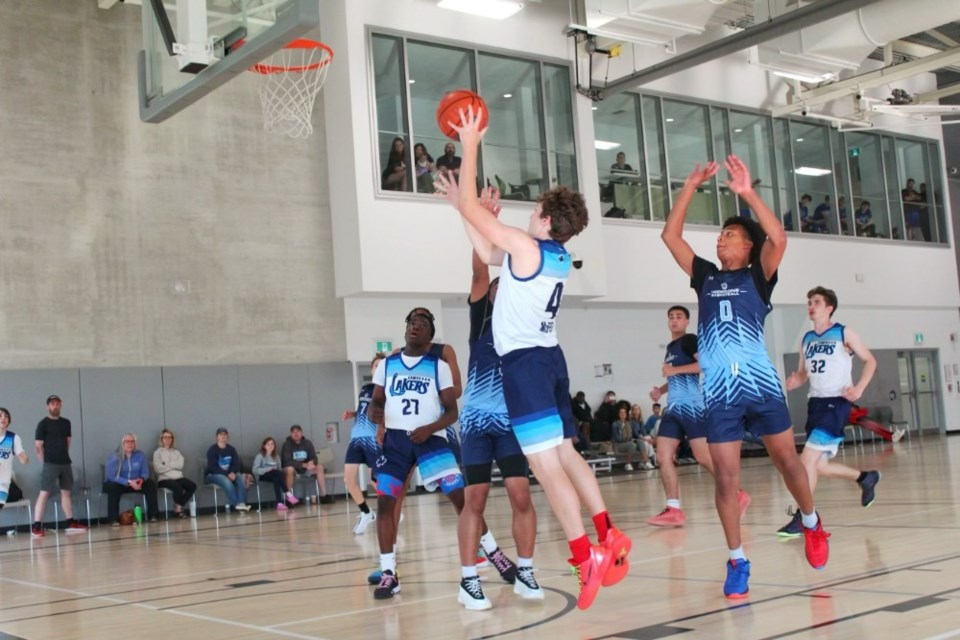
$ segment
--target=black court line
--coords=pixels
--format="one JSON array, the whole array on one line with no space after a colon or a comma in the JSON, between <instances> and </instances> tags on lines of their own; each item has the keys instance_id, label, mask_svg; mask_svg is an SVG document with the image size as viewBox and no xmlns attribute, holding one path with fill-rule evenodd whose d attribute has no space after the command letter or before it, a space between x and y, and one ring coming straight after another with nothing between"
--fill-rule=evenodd
<instances>
[{"instance_id":1,"label":"black court line","mask_svg":"<svg viewBox=\"0 0 960 640\"><path fill-rule=\"evenodd\" d=\"M628 631L601 637L596 640L603 640L609 638L625 638L631 640L655 640L685 633L692 631L694 629L679 627L672 627L665 625L656 625L647 627L634 629Z\"/></svg>"},{"instance_id":2,"label":"black court line","mask_svg":"<svg viewBox=\"0 0 960 640\"><path fill-rule=\"evenodd\" d=\"M269 584L274 584L277 582L273 580L262 579L260 580L251 581L240 583L230 584L224 585L231 588L242 588L246 587L259 586Z\"/></svg>"},{"instance_id":3,"label":"black court line","mask_svg":"<svg viewBox=\"0 0 960 640\"><path fill-rule=\"evenodd\" d=\"M545 591L549 591L558 594L565 599L565 606L558 612L541 620L500 632L483 636L479 636L470 640L487 640L535 628L553 621L571 612L576 606L576 598L568 592L551 587L540 587Z\"/></svg>"}]
</instances>

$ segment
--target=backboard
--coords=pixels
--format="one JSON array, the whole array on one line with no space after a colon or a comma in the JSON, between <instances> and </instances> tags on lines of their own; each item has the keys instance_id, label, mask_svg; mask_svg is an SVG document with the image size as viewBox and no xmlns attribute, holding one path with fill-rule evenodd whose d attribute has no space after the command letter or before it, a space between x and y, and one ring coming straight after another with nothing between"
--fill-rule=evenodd
<instances>
[{"instance_id":1,"label":"backboard","mask_svg":"<svg viewBox=\"0 0 960 640\"><path fill-rule=\"evenodd\" d=\"M142 0L143 47L138 60L140 115L143 122L158 123L167 119L269 56L293 40L319 27L319 0Z\"/></svg>"}]
</instances>

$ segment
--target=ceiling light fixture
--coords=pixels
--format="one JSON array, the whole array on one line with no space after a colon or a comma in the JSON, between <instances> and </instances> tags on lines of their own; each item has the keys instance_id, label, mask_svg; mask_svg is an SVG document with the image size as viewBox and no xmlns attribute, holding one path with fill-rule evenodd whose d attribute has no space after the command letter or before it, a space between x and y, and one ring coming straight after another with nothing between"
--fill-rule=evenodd
<instances>
[{"instance_id":1,"label":"ceiling light fixture","mask_svg":"<svg viewBox=\"0 0 960 640\"><path fill-rule=\"evenodd\" d=\"M743 131L743 129L741 128L736 128L738 129L734 129L734 133L739 133Z\"/></svg>"},{"instance_id":2,"label":"ceiling light fixture","mask_svg":"<svg viewBox=\"0 0 960 640\"><path fill-rule=\"evenodd\" d=\"M614 149L619 147L622 145L619 143L601 140L595 140L595 149L605 151Z\"/></svg>"},{"instance_id":3,"label":"ceiling light fixture","mask_svg":"<svg viewBox=\"0 0 960 640\"><path fill-rule=\"evenodd\" d=\"M795 169L795 174L800 175L814 177L819 177L831 174L831 170L812 167L801 166Z\"/></svg>"},{"instance_id":4,"label":"ceiling light fixture","mask_svg":"<svg viewBox=\"0 0 960 640\"><path fill-rule=\"evenodd\" d=\"M664 120L668 123L670 123L674 122L674 119L672 118L667 118Z\"/></svg>"},{"instance_id":5,"label":"ceiling light fixture","mask_svg":"<svg viewBox=\"0 0 960 640\"><path fill-rule=\"evenodd\" d=\"M796 139L796 143L797 142L799 143L804 141L804 138L800 137Z\"/></svg>"},{"instance_id":6,"label":"ceiling light fixture","mask_svg":"<svg viewBox=\"0 0 960 640\"><path fill-rule=\"evenodd\" d=\"M785 78L807 83L817 83L829 81L836 81L838 78L837 74L830 72L820 73L822 74L807 73L796 71L773 71L774 75Z\"/></svg>"},{"instance_id":7,"label":"ceiling light fixture","mask_svg":"<svg viewBox=\"0 0 960 640\"><path fill-rule=\"evenodd\" d=\"M504 93L503 96L503 98L508 99L513 97L513 94L509 93Z\"/></svg>"},{"instance_id":8,"label":"ceiling light fixture","mask_svg":"<svg viewBox=\"0 0 960 640\"><path fill-rule=\"evenodd\" d=\"M481 2L476 0L439 0L437 7L461 12L482 17L501 20L510 17L520 11L524 7L523 3L510 0L485 0Z\"/></svg>"}]
</instances>

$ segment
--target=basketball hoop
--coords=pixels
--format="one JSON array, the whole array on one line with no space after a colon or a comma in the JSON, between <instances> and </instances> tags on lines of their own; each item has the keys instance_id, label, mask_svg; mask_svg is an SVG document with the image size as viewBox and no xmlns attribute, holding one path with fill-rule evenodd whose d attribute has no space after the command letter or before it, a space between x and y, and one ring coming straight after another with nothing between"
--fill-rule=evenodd
<instances>
[{"instance_id":1,"label":"basketball hoop","mask_svg":"<svg viewBox=\"0 0 960 640\"><path fill-rule=\"evenodd\" d=\"M252 66L250 70L259 74L259 93L264 119L264 130L273 133L283 134L293 138L307 138L313 131L311 120L315 99L324 83L329 66L333 58L333 50L323 43L305 39L298 39L291 42L264 61Z\"/></svg>"}]
</instances>

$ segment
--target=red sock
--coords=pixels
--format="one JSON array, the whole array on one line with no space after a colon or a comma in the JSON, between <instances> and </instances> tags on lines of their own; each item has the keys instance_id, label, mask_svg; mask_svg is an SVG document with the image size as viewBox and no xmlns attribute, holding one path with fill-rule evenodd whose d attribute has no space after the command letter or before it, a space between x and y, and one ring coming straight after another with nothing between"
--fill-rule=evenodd
<instances>
[{"instance_id":1,"label":"red sock","mask_svg":"<svg viewBox=\"0 0 960 640\"><path fill-rule=\"evenodd\" d=\"M603 544L606 539L609 529L613 526L607 511L603 511L593 516L593 522L597 530L599 543Z\"/></svg>"},{"instance_id":2,"label":"red sock","mask_svg":"<svg viewBox=\"0 0 960 640\"><path fill-rule=\"evenodd\" d=\"M568 542L573 558L572 557L574 565L579 565L590 559L590 554L591 544L588 536L584 535L579 538Z\"/></svg>"}]
</instances>

